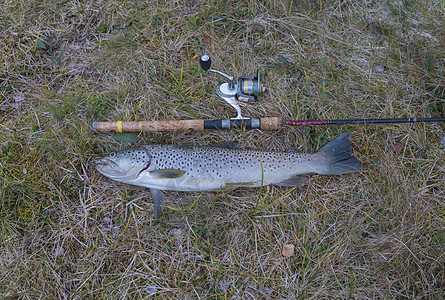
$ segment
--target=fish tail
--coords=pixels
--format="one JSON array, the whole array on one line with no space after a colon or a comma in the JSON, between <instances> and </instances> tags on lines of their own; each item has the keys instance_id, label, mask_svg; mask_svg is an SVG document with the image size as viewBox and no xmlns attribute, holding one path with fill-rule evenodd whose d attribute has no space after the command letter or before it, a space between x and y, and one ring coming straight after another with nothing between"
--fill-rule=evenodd
<instances>
[{"instance_id":1,"label":"fish tail","mask_svg":"<svg viewBox=\"0 0 445 300\"><path fill-rule=\"evenodd\" d=\"M351 141L350 136L351 132L346 132L341 135L321 148L317 153L323 156L323 159L326 163L326 165L321 172L316 172L323 175L338 175L361 171L366 169L364 165L354 156L351 155Z\"/></svg>"}]
</instances>

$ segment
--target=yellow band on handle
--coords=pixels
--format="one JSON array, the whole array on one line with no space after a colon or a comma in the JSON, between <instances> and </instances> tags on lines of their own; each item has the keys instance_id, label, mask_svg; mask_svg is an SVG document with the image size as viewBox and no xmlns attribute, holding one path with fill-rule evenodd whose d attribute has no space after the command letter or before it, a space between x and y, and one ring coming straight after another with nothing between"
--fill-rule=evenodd
<instances>
[{"instance_id":1,"label":"yellow band on handle","mask_svg":"<svg viewBox=\"0 0 445 300\"><path fill-rule=\"evenodd\" d=\"M123 132L122 121L117 121L116 123L117 131L118 133L122 133Z\"/></svg>"}]
</instances>

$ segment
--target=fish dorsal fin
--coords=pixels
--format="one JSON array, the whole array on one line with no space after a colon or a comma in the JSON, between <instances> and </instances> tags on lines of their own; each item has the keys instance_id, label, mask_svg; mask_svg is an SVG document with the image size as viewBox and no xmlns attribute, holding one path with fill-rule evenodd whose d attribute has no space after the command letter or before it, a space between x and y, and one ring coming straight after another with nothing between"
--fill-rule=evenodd
<instances>
[{"instance_id":1,"label":"fish dorsal fin","mask_svg":"<svg viewBox=\"0 0 445 300\"><path fill-rule=\"evenodd\" d=\"M280 182L275 184L275 185L280 186L284 186L289 187L296 186L298 185L307 183L308 179L304 177L292 176Z\"/></svg>"},{"instance_id":2,"label":"fish dorsal fin","mask_svg":"<svg viewBox=\"0 0 445 300\"><path fill-rule=\"evenodd\" d=\"M237 149L239 148L238 141L232 140L234 141L222 141L217 143L211 144L210 143L209 147L223 148L228 149Z\"/></svg>"},{"instance_id":3,"label":"fish dorsal fin","mask_svg":"<svg viewBox=\"0 0 445 300\"><path fill-rule=\"evenodd\" d=\"M150 174L154 177L158 179L173 179L178 178L184 175L186 172L185 170L175 169L163 169L159 170L151 171Z\"/></svg>"}]
</instances>

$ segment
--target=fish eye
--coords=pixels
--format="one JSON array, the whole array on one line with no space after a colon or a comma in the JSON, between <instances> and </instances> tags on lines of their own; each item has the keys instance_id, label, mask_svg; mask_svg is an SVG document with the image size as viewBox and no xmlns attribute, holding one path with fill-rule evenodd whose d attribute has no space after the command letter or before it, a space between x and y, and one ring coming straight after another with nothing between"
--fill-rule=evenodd
<instances>
[{"instance_id":1,"label":"fish eye","mask_svg":"<svg viewBox=\"0 0 445 300\"><path fill-rule=\"evenodd\" d=\"M116 156L116 152L111 152L109 156L111 157L109 158L114 158Z\"/></svg>"}]
</instances>

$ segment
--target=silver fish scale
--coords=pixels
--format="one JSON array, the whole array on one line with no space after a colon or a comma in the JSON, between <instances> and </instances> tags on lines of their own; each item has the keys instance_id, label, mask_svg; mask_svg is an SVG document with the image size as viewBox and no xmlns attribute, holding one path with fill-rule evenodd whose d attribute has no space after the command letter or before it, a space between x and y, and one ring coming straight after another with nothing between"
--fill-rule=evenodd
<instances>
[{"instance_id":1,"label":"silver fish scale","mask_svg":"<svg viewBox=\"0 0 445 300\"><path fill-rule=\"evenodd\" d=\"M119 151L101 159L96 164L96 169L104 175L112 179L127 183L146 187L151 189L155 204L155 209L158 213L165 200L160 190L189 191L204 191L237 186L246 187L256 187L263 185L295 186L306 181L297 175L313 173L324 175L339 175L359 171L366 169L357 158L351 155L350 131L343 134L324 146L316 153L311 154L305 153L272 152L241 149L228 149L213 147L195 147L191 148L169 145L146 145L127 150Z\"/></svg>"},{"instance_id":2,"label":"silver fish scale","mask_svg":"<svg viewBox=\"0 0 445 300\"><path fill-rule=\"evenodd\" d=\"M125 156L129 155L131 158L130 162L132 166L135 166L141 164L146 164L150 161L150 157L148 156L146 152L141 149L135 148L137 149L133 149L123 152L122 155Z\"/></svg>"},{"instance_id":3,"label":"silver fish scale","mask_svg":"<svg viewBox=\"0 0 445 300\"><path fill-rule=\"evenodd\" d=\"M279 173L284 172L289 173L296 173L296 163L301 162L310 162L313 155L309 154L283 153L234 149L227 149L212 147L204 147L188 148L169 146L148 145L143 147L150 153L152 158L151 167L158 169L178 169L187 171L187 175L191 178L202 177L218 179L224 182L230 181L237 182L249 182L261 180L262 171L265 176L271 173Z\"/></svg>"}]
</instances>

